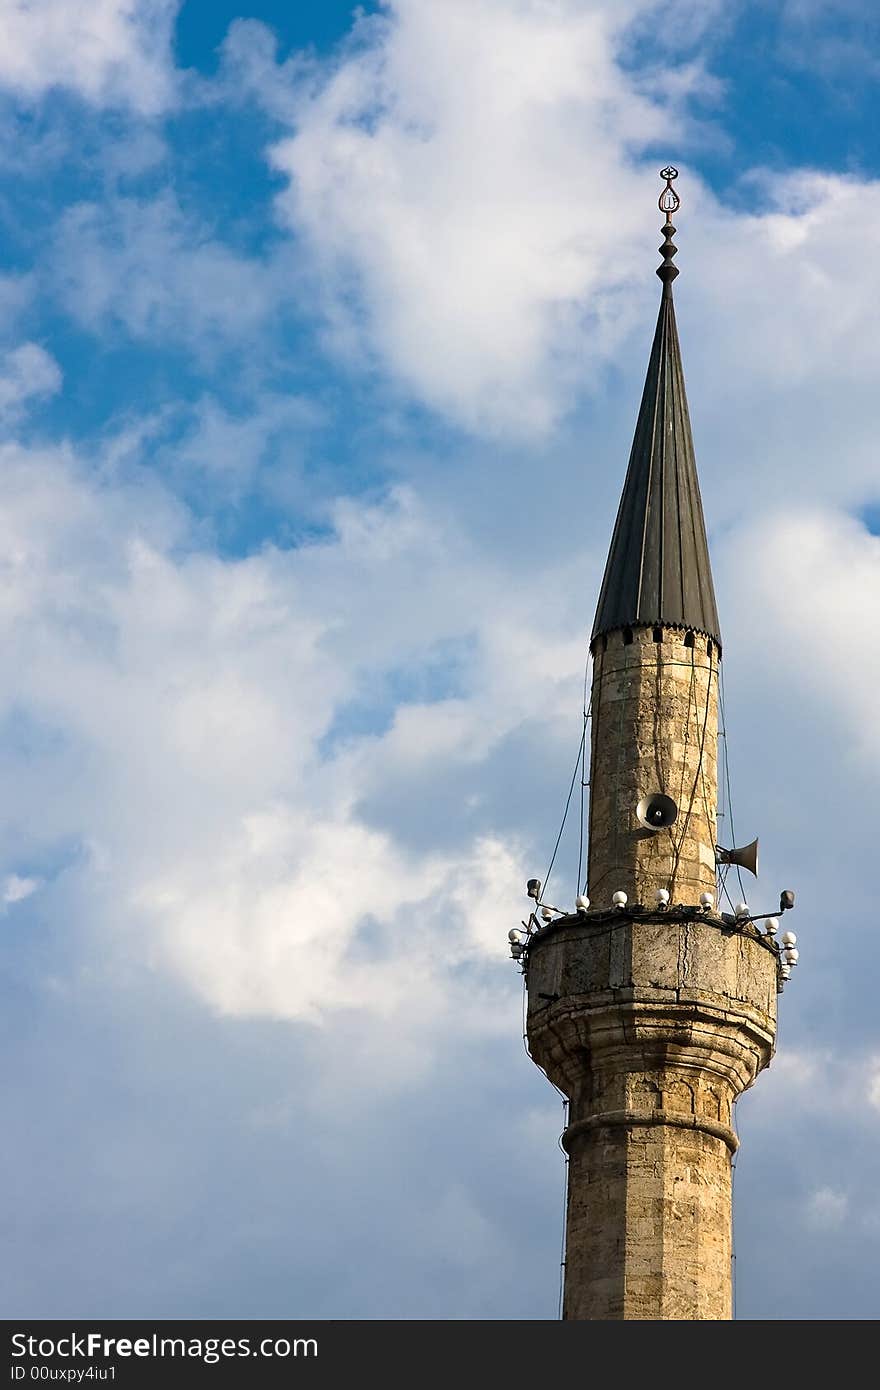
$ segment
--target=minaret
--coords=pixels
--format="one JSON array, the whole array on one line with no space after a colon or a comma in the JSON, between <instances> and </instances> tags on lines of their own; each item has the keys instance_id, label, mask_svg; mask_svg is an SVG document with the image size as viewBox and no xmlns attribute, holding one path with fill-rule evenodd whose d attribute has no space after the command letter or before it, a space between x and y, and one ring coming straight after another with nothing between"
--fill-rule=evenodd
<instances>
[{"instance_id":1,"label":"minaret","mask_svg":"<svg viewBox=\"0 0 880 1390\"><path fill-rule=\"evenodd\" d=\"M662 298L635 434L590 642L593 661L588 893L574 913L545 908L521 950L528 991L528 1040L532 1057L570 1100L564 1145L569 1157L564 1308L566 1319L729 1319L731 1314L731 1160L738 1142L732 1126L732 1104L772 1059L781 952L748 914L720 914L716 909L717 705L721 643L671 289L675 276L672 215L679 207L672 168L663 171ZM529 892L540 901L541 887L533 880Z\"/></svg>"}]
</instances>

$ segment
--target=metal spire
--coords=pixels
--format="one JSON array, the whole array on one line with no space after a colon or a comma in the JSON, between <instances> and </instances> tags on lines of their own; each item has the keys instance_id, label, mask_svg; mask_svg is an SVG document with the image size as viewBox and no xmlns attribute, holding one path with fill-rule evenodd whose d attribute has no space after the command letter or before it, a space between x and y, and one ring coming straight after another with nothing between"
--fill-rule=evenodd
<instances>
[{"instance_id":1,"label":"metal spire","mask_svg":"<svg viewBox=\"0 0 880 1390\"><path fill-rule=\"evenodd\" d=\"M672 626L701 632L721 643L672 294L672 282L679 272L672 262L677 250L672 241L671 214L680 207L680 200L672 185L678 171L669 166L660 173L666 184L658 204L666 216L661 264L656 272L663 282L660 309L624 487L608 557L591 640L613 630L638 626Z\"/></svg>"}]
</instances>

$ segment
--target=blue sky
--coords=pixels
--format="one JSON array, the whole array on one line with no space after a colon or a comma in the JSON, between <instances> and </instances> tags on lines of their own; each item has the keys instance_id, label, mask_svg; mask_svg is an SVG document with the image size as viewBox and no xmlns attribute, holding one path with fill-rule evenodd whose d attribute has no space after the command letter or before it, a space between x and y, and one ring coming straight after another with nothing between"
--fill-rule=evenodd
<instances>
[{"instance_id":1,"label":"blue sky","mask_svg":"<svg viewBox=\"0 0 880 1390\"><path fill-rule=\"evenodd\" d=\"M875 711L880 485L876 453L878 172L874 133L879 21L866 3L715 4L712 0L397 0L377 7L102 0L81 17L63 0L25 7L0 2L0 466L0 613L6 657L0 681L3 1098L14 1138L3 1157L7 1317L555 1317L562 1204L558 1100L521 1049L521 981L505 954L526 879L547 864L577 747L585 650L657 311L658 165L681 168L676 301L725 645L729 748L739 839L762 838L758 908L794 886L802 961L782 1001L774 1067L741 1103L736 1206L738 1316L872 1318L880 1215L874 1178L880 1130L880 1046L874 1001L873 807L880 757ZM556 891L573 897L576 844L563 841Z\"/></svg>"}]
</instances>

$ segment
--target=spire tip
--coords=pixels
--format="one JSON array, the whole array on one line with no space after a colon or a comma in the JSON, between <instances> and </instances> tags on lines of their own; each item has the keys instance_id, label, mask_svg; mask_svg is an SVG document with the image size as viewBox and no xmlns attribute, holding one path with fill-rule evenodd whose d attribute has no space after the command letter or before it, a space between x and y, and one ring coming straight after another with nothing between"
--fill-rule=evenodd
<instances>
[{"instance_id":1,"label":"spire tip","mask_svg":"<svg viewBox=\"0 0 880 1390\"><path fill-rule=\"evenodd\" d=\"M664 262L657 268L656 273L664 283L664 293L671 289L671 283L679 272L672 262L678 251L672 240L672 236L676 229L671 220L672 214L678 211L682 202L671 184L678 176L678 170L670 164L660 171L660 177L665 180L665 186L658 201L659 208L665 214L666 218L663 228L664 241L660 248Z\"/></svg>"}]
</instances>

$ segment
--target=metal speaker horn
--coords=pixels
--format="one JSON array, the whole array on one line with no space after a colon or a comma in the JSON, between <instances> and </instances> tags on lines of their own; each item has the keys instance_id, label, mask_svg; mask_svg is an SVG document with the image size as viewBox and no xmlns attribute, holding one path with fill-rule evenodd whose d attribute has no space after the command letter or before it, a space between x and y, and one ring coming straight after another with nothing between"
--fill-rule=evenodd
<instances>
[{"instance_id":1,"label":"metal speaker horn","mask_svg":"<svg viewBox=\"0 0 880 1390\"><path fill-rule=\"evenodd\" d=\"M661 793L655 793L640 799L636 809L636 814L640 824L653 831L658 831L670 826L676 821L678 814L678 808L676 802L670 797Z\"/></svg>"},{"instance_id":2,"label":"metal speaker horn","mask_svg":"<svg viewBox=\"0 0 880 1390\"><path fill-rule=\"evenodd\" d=\"M736 865L746 868L753 876L758 877L758 838L746 846L727 850L716 846L716 858L718 863Z\"/></svg>"}]
</instances>

